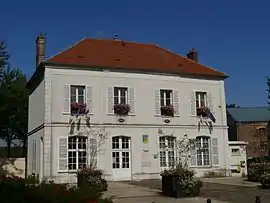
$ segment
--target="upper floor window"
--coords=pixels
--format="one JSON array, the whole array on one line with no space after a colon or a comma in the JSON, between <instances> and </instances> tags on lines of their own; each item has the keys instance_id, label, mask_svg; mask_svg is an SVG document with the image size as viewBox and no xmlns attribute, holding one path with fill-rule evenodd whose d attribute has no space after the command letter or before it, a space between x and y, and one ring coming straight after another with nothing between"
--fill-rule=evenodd
<instances>
[{"instance_id":1,"label":"upper floor window","mask_svg":"<svg viewBox=\"0 0 270 203\"><path fill-rule=\"evenodd\" d=\"M160 104L161 106L165 106L172 105L172 90L166 90L162 89L161 91L160 89Z\"/></svg>"},{"instance_id":2,"label":"upper floor window","mask_svg":"<svg viewBox=\"0 0 270 203\"><path fill-rule=\"evenodd\" d=\"M128 102L128 88L124 87L114 87L114 105L119 104L127 104Z\"/></svg>"},{"instance_id":3,"label":"upper floor window","mask_svg":"<svg viewBox=\"0 0 270 203\"><path fill-rule=\"evenodd\" d=\"M206 107L207 107L207 93L205 92L196 92L196 104L197 114L199 117L199 108Z\"/></svg>"},{"instance_id":4,"label":"upper floor window","mask_svg":"<svg viewBox=\"0 0 270 203\"><path fill-rule=\"evenodd\" d=\"M80 103L84 104L85 102L85 86L74 86L72 85L70 89L71 93L70 94L70 99L71 103Z\"/></svg>"}]
</instances>

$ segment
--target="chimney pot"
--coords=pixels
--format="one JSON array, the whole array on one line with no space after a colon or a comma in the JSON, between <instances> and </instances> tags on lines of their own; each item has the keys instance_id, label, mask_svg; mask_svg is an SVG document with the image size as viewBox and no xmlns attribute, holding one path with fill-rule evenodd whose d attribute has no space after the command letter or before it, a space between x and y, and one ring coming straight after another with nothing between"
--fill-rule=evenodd
<instances>
[{"instance_id":1,"label":"chimney pot","mask_svg":"<svg viewBox=\"0 0 270 203\"><path fill-rule=\"evenodd\" d=\"M36 42L36 68L37 68L39 64L43 61L44 61L45 57L45 38L44 34L40 33L37 37Z\"/></svg>"},{"instance_id":2,"label":"chimney pot","mask_svg":"<svg viewBox=\"0 0 270 203\"><path fill-rule=\"evenodd\" d=\"M194 48L192 48L187 54L187 58L188 58L196 62L198 62L198 53L196 49Z\"/></svg>"}]
</instances>

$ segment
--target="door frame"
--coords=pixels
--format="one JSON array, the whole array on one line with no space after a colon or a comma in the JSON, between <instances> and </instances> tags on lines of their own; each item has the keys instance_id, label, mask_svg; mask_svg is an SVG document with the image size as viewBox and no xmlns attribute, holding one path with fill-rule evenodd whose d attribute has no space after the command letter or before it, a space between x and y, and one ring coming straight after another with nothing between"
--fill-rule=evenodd
<instances>
[{"instance_id":1,"label":"door frame","mask_svg":"<svg viewBox=\"0 0 270 203\"><path fill-rule=\"evenodd\" d=\"M131 180L132 178L132 140L130 136L122 135L115 135L117 136L112 136L111 138L110 153L111 161L110 165L112 172L113 177L113 181L120 181ZM129 152L129 168L123 168L122 168L121 164L120 167L118 168L113 168L113 155L112 157L113 152L119 152L119 160L121 157L121 161L119 163L120 165L122 162L122 152ZM117 170L119 171L123 170L127 170L129 169L129 173L130 173L128 177L130 178L126 179L127 178L122 179L121 177L119 178L113 174L116 174L113 172ZM122 138L127 138L128 140L128 142L129 148L125 149L122 149ZM119 148L113 149L113 138L119 138Z\"/></svg>"}]
</instances>

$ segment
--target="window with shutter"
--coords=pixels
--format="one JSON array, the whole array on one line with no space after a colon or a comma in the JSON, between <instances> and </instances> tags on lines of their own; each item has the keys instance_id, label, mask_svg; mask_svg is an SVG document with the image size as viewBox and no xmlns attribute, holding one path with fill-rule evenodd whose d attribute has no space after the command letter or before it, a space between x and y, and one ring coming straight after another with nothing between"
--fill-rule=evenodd
<instances>
[{"instance_id":1,"label":"window with shutter","mask_svg":"<svg viewBox=\"0 0 270 203\"><path fill-rule=\"evenodd\" d=\"M93 88L91 86L87 86L86 91L86 103L88 111L89 114L93 114Z\"/></svg>"},{"instance_id":2,"label":"window with shutter","mask_svg":"<svg viewBox=\"0 0 270 203\"><path fill-rule=\"evenodd\" d=\"M192 90L190 103L191 107L190 105L191 111L191 116L196 116L197 115L196 108L196 98L194 90L193 92Z\"/></svg>"},{"instance_id":3,"label":"window with shutter","mask_svg":"<svg viewBox=\"0 0 270 203\"><path fill-rule=\"evenodd\" d=\"M73 136L68 138L68 170L74 171L75 170L86 167L87 161L87 137L79 136Z\"/></svg>"},{"instance_id":4,"label":"window with shutter","mask_svg":"<svg viewBox=\"0 0 270 203\"><path fill-rule=\"evenodd\" d=\"M62 137L60 138L59 139L59 172L66 172L68 169L68 142L67 144L68 140L67 137Z\"/></svg>"},{"instance_id":5,"label":"window with shutter","mask_svg":"<svg viewBox=\"0 0 270 203\"><path fill-rule=\"evenodd\" d=\"M63 90L63 113L65 114L69 114L70 112L70 85L64 85Z\"/></svg>"},{"instance_id":6,"label":"window with shutter","mask_svg":"<svg viewBox=\"0 0 270 203\"><path fill-rule=\"evenodd\" d=\"M211 161L210 156L210 138L205 136L201 136L196 138L197 157L197 165L200 166L210 166Z\"/></svg>"},{"instance_id":7,"label":"window with shutter","mask_svg":"<svg viewBox=\"0 0 270 203\"><path fill-rule=\"evenodd\" d=\"M135 91L133 87L129 87L131 88L128 88L128 103L130 106L130 113L128 114L132 115L135 115Z\"/></svg>"},{"instance_id":8,"label":"window with shutter","mask_svg":"<svg viewBox=\"0 0 270 203\"><path fill-rule=\"evenodd\" d=\"M212 138L212 165L215 166L219 166L219 160L218 145L218 139L216 138Z\"/></svg>"},{"instance_id":9,"label":"window with shutter","mask_svg":"<svg viewBox=\"0 0 270 203\"><path fill-rule=\"evenodd\" d=\"M179 92L178 90L174 90L173 93L173 100L174 112L174 116L180 116L180 106L179 101L180 103L179 99L180 101L179 96Z\"/></svg>"},{"instance_id":10,"label":"window with shutter","mask_svg":"<svg viewBox=\"0 0 270 203\"><path fill-rule=\"evenodd\" d=\"M161 112L160 107L161 107L160 102L160 91L161 90L157 89L155 91L155 115L159 116L160 114L161 116Z\"/></svg>"},{"instance_id":11,"label":"window with shutter","mask_svg":"<svg viewBox=\"0 0 270 203\"><path fill-rule=\"evenodd\" d=\"M110 114L114 114L113 105L114 107L114 96L113 87L108 87L107 90L107 113Z\"/></svg>"}]
</instances>

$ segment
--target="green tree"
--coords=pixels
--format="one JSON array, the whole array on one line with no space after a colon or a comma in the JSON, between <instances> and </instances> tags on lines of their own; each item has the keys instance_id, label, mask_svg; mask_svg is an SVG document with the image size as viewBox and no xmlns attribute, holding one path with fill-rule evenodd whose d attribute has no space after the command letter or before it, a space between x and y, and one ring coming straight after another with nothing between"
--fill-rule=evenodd
<instances>
[{"instance_id":1,"label":"green tree","mask_svg":"<svg viewBox=\"0 0 270 203\"><path fill-rule=\"evenodd\" d=\"M7 47L5 43L3 43L5 42L0 40L0 81L3 73L4 68L9 65L8 64L9 55L7 51Z\"/></svg>"},{"instance_id":2,"label":"green tree","mask_svg":"<svg viewBox=\"0 0 270 203\"><path fill-rule=\"evenodd\" d=\"M9 157L10 155L11 147L15 139L20 139L23 143L23 144L26 149L27 133L27 115L28 93L25 87L27 81L25 75L18 69L13 69L6 67L3 72L2 81L0 85L0 136L1 139L4 140L7 146L7 153Z\"/></svg>"}]
</instances>

